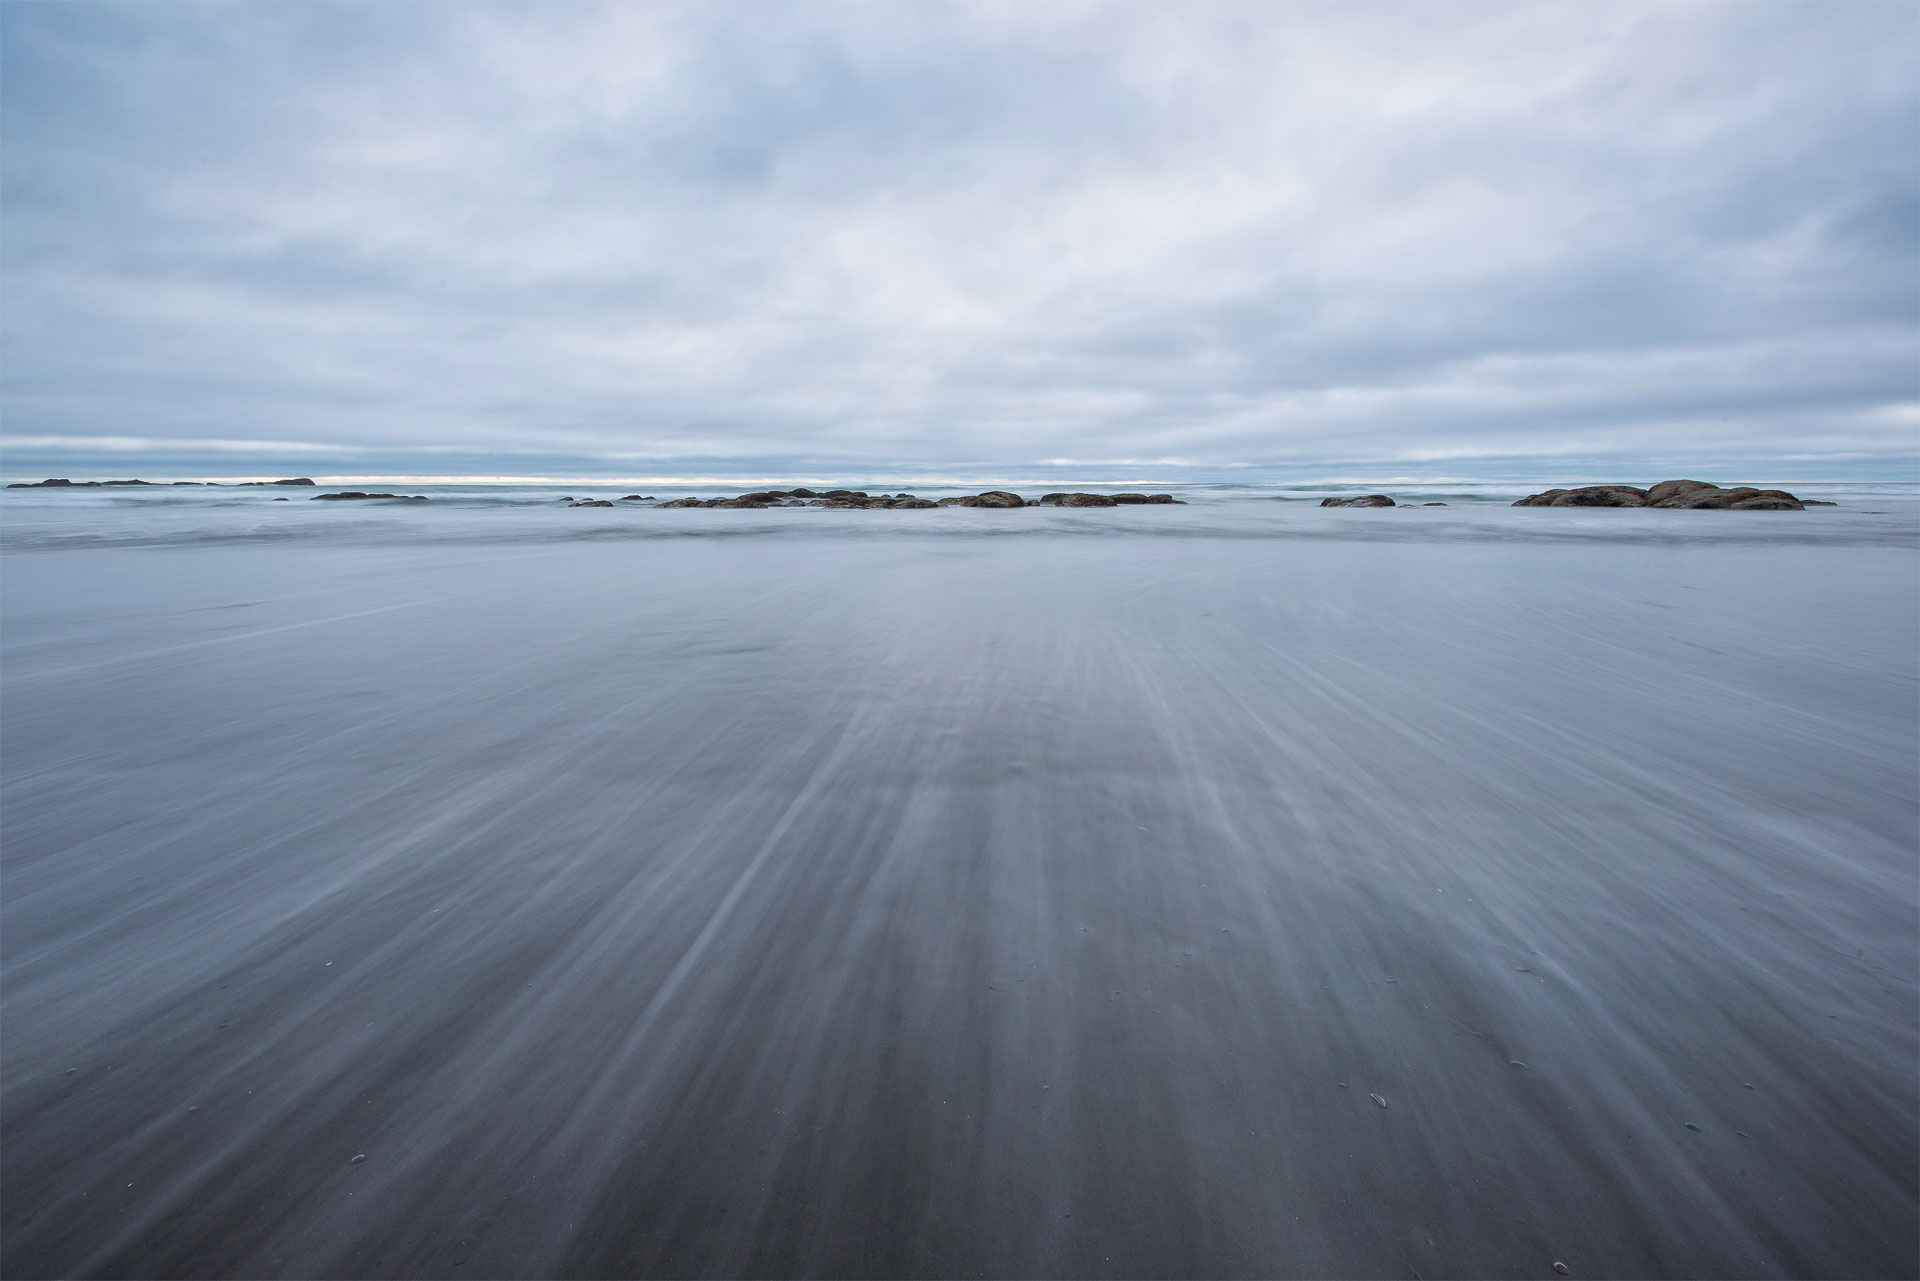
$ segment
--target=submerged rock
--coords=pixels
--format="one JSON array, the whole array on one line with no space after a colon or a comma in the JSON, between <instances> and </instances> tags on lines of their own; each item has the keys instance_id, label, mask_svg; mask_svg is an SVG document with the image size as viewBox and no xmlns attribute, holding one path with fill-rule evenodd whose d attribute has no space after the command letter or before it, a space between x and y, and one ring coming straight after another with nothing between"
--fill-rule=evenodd
<instances>
[{"instance_id":1,"label":"submerged rock","mask_svg":"<svg viewBox=\"0 0 1920 1281\"><path fill-rule=\"evenodd\" d=\"M379 492L343 491L337 493L319 494L312 497L311 501L368 500L396 500L414 502L423 502L430 501L426 495L409 495Z\"/></svg>"},{"instance_id":2,"label":"submerged rock","mask_svg":"<svg viewBox=\"0 0 1920 1281\"><path fill-rule=\"evenodd\" d=\"M1393 507L1397 505L1392 498L1383 494L1369 494L1348 498L1330 497L1322 500L1320 507Z\"/></svg>"}]
</instances>

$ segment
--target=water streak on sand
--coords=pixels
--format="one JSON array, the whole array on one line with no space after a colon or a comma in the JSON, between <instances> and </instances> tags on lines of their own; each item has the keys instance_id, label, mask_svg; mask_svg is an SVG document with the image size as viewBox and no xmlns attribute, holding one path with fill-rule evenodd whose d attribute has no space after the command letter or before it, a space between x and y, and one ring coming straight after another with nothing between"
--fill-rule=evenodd
<instances>
[{"instance_id":1,"label":"water streak on sand","mask_svg":"<svg viewBox=\"0 0 1920 1281\"><path fill-rule=\"evenodd\" d=\"M409 510L15 491L0 497L0 875L0 1274L47 1275L1515 1275L1910 1275L1920 1267L1920 928L1920 508L1896 492L1809 513L1515 510L1492 498L1426 510L1331 510L1245 488L1170 509L891 512L572 510L545 496L441 493Z\"/></svg>"}]
</instances>

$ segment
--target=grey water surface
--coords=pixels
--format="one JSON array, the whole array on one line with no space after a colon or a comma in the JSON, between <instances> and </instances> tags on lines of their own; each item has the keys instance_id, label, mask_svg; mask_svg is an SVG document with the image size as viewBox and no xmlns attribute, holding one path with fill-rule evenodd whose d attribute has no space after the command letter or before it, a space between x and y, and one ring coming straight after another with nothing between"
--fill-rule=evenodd
<instances>
[{"instance_id":1,"label":"grey water surface","mask_svg":"<svg viewBox=\"0 0 1920 1281\"><path fill-rule=\"evenodd\" d=\"M273 504L268 491L0 493L0 1273L9 1276L1553 1276L1914 1276L1920 1252L1920 503L1901 489L1808 491L1843 503L1802 513L1509 509L1512 493L1437 492L1447 508L1324 510L1292 491L1190 487L1188 507L905 511L568 509L547 489L410 486L428 505Z\"/></svg>"}]
</instances>

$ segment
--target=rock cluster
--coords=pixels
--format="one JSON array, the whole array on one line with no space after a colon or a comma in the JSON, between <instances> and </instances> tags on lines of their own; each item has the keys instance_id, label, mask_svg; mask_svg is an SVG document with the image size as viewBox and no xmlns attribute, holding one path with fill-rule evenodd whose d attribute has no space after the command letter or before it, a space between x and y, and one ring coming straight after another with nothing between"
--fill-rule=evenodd
<instances>
[{"instance_id":1,"label":"rock cluster","mask_svg":"<svg viewBox=\"0 0 1920 1281\"><path fill-rule=\"evenodd\" d=\"M1516 501L1512 506L1566 507L1639 507L1750 510L1801 510L1810 505L1834 505L1820 500L1801 499L1786 491L1745 487L1722 488L1710 483L1691 480L1667 480L1644 489L1628 485L1598 485L1567 489L1551 489Z\"/></svg>"},{"instance_id":2,"label":"rock cluster","mask_svg":"<svg viewBox=\"0 0 1920 1281\"><path fill-rule=\"evenodd\" d=\"M313 496L312 501L333 500L400 500L414 502L430 501L425 495L409 495L389 493L373 493L357 491L344 491L337 493L320 494Z\"/></svg>"},{"instance_id":3,"label":"rock cluster","mask_svg":"<svg viewBox=\"0 0 1920 1281\"><path fill-rule=\"evenodd\" d=\"M1396 507L1395 499L1383 494L1368 494L1348 498L1330 497L1322 500L1320 507Z\"/></svg>"},{"instance_id":4,"label":"rock cluster","mask_svg":"<svg viewBox=\"0 0 1920 1281\"><path fill-rule=\"evenodd\" d=\"M8 484L6 488L59 488L114 487L221 486L221 482L196 482L192 481L152 482L140 479L97 481L77 481L61 478L51 478L32 483L18 482ZM291 486L312 486L316 484L312 479L303 477L277 480L270 482L238 482L235 487Z\"/></svg>"},{"instance_id":5,"label":"rock cluster","mask_svg":"<svg viewBox=\"0 0 1920 1281\"><path fill-rule=\"evenodd\" d=\"M1009 491L986 491L978 494L948 497L933 502L907 493L871 495L863 491L837 490L819 491L801 488L790 490L755 491L730 499L683 498L660 503L660 508L750 508L807 506L846 509L927 509L940 507L1017 508L1043 505L1072 507L1179 503L1170 495L1123 494L1111 496L1075 493L1053 493L1031 501Z\"/></svg>"}]
</instances>

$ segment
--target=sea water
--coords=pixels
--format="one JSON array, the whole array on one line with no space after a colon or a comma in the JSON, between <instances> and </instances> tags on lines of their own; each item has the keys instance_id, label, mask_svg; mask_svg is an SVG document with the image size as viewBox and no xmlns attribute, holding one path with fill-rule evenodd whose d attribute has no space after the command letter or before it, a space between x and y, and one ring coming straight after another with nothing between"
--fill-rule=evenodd
<instances>
[{"instance_id":1,"label":"sea water","mask_svg":"<svg viewBox=\"0 0 1920 1281\"><path fill-rule=\"evenodd\" d=\"M420 504L313 503L308 489L11 490L0 506L0 1273L31 1275L1544 1275L1905 1275L1920 1269L1920 505L1909 486L1807 486L1840 506L1796 512L1513 509L1511 486L1397 486L1401 509L1320 509L1321 488L1171 485L1187 506L940 511L657 510L622 494L726 496L753 485L364 485L429 496Z\"/></svg>"}]
</instances>

